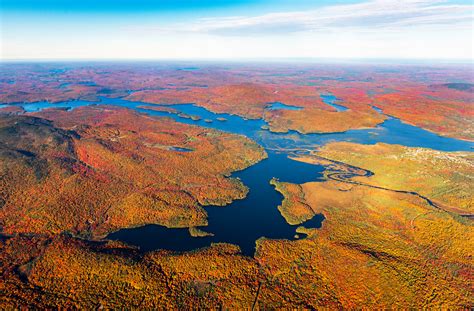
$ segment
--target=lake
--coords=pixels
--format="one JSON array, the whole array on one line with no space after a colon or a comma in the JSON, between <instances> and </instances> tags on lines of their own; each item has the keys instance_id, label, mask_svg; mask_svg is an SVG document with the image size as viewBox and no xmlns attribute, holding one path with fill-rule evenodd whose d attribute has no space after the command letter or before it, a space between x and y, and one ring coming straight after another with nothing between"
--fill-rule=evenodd
<instances>
[{"instance_id":1,"label":"lake","mask_svg":"<svg viewBox=\"0 0 474 311\"><path fill-rule=\"evenodd\" d=\"M253 256L255 249L255 241L262 237L277 239L296 239L296 226L288 225L276 207L281 204L283 196L270 185L270 180L275 177L284 182L301 183L321 180L324 167L291 160L287 157L296 153L301 154L332 141L346 141L365 144L374 144L378 142L416 147L422 147L445 151L472 151L474 143L440 136L417 127L403 123L399 119L391 117L374 129L351 130L343 133L313 134L304 135L291 131L287 133L273 133L265 129L266 122L262 119L250 120L234 115L226 114L217 114L192 104L166 105L178 111L174 113L150 110L137 107L150 104L102 97L101 102L75 101L53 104L44 102L21 104L26 111L35 111L52 107L61 107L71 109L86 105L107 104L130 108L149 115L169 117L181 123L192 124L247 136L262 145L268 153L268 158L242 171L236 172L231 176L239 178L250 189L246 199L237 200L226 206L206 206L209 226L199 228L215 235L204 237L191 237L187 229L170 229L157 225L148 225L137 228L123 229L108 235L109 239L120 240L133 245L139 246L142 251L165 249L177 251L188 251L208 246L212 243L224 242L238 245L244 255ZM310 228L320 228L325 217L317 215L301 225ZM331 95L322 95L323 101L341 111L348 108L335 104L337 99ZM283 103L272 103L266 109L300 109ZM174 148L170 151L183 152L193 152L189 149ZM200 117L197 121L186 117L190 115Z\"/></svg>"}]
</instances>

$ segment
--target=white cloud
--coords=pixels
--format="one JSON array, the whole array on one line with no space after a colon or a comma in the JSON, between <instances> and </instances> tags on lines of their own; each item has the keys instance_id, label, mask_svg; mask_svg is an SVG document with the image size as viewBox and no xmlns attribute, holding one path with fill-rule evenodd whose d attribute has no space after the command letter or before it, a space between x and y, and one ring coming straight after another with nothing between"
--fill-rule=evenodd
<instances>
[{"instance_id":1,"label":"white cloud","mask_svg":"<svg viewBox=\"0 0 474 311\"><path fill-rule=\"evenodd\" d=\"M171 59L175 58L204 59L258 59L281 58L375 58L473 60L473 5L454 4L444 1L408 0L366 0L358 4L329 6L303 12L292 12L274 13L257 16L239 16L192 19L182 24L173 23L168 20L160 20L160 15L152 16L148 19L94 20L80 20L43 22L43 20L21 20L8 24L9 31L1 33L0 44L0 59L74 58L81 59L93 58L104 59L118 58L131 59Z\"/></svg>"},{"instance_id":2,"label":"white cloud","mask_svg":"<svg viewBox=\"0 0 474 311\"><path fill-rule=\"evenodd\" d=\"M226 35L262 35L303 32L338 31L345 30L368 31L375 32L381 30L395 30L408 27L446 25L472 27L474 5L450 4L445 1L411 0L372 0L357 4L328 6L316 10L272 13L256 16L243 16L210 18L200 19L191 23L170 25L163 27L157 27L149 30L164 32L181 32Z\"/></svg>"}]
</instances>

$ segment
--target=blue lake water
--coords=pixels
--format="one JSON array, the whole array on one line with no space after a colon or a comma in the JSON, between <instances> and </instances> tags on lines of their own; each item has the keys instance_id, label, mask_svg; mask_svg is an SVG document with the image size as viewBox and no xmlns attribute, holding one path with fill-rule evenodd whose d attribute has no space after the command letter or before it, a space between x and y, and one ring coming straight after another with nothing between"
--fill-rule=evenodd
<instances>
[{"instance_id":1,"label":"blue lake water","mask_svg":"<svg viewBox=\"0 0 474 311\"><path fill-rule=\"evenodd\" d=\"M268 110L301 110L302 108L300 107L288 105L282 103L276 102L277 103L273 103L265 108Z\"/></svg>"},{"instance_id":2,"label":"blue lake water","mask_svg":"<svg viewBox=\"0 0 474 311\"><path fill-rule=\"evenodd\" d=\"M170 147L169 150L183 152L189 152L193 151L192 149L179 147Z\"/></svg>"},{"instance_id":3,"label":"blue lake water","mask_svg":"<svg viewBox=\"0 0 474 311\"><path fill-rule=\"evenodd\" d=\"M441 136L423 129L402 122L396 118L390 117L384 122L375 128L371 129L351 130L341 133L311 134L303 135L293 131L286 133L273 133L261 128L267 124L263 119L250 120L234 115L222 113L214 113L203 108L190 104L165 105L178 110L178 114L171 114L167 112L155 111L137 107L151 104L140 102L135 102L117 98L101 97L101 102L79 101L73 101L57 103L42 102L18 104L28 112L32 112L47 108L61 108L72 109L82 106L104 104L114 105L129 108L150 115L168 117L182 123L191 124L212 128L232 133L244 135L253 139L267 149L286 148L292 148L303 149L309 147L320 146L332 141L347 141L365 144L374 144L378 142L393 144L399 144L412 147L422 147L445 151L473 151L474 143L457 139ZM192 120L181 115L192 115L199 116L200 120ZM380 109L373 107L377 112L382 113ZM219 121L218 118L224 118L226 121ZM209 123L204 120L218 121Z\"/></svg>"},{"instance_id":4,"label":"blue lake water","mask_svg":"<svg viewBox=\"0 0 474 311\"><path fill-rule=\"evenodd\" d=\"M382 109L379 108L375 106L372 106L373 109L377 112L381 114L383 114L383 113Z\"/></svg>"},{"instance_id":5,"label":"blue lake water","mask_svg":"<svg viewBox=\"0 0 474 311\"><path fill-rule=\"evenodd\" d=\"M199 228L214 234L214 236L194 238L189 235L188 229L168 229L161 226L152 225L131 229L124 229L109 235L108 238L120 240L133 245L138 245L144 251L159 249L166 249L178 251L187 251L207 246L217 242L225 242L239 245L243 254L252 256L255 250L255 241L261 237L294 240L297 226L288 225L277 209L277 206L281 204L283 196L275 190L270 181L274 176L281 180L299 183L318 180L322 175L323 167L290 160L283 153L270 152L268 158L245 170L233 174L232 176L240 178L245 185L250 188L246 199L238 200L227 206L211 206L205 207L208 214L208 220L209 226ZM319 228L324 218L322 215L317 215L302 225L311 228Z\"/></svg>"},{"instance_id":6,"label":"blue lake water","mask_svg":"<svg viewBox=\"0 0 474 311\"><path fill-rule=\"evenodd\" d=\"M320 96L324 103L329 105L333 107L338 111L343 111L348 110L348 108L344 106L336 104L337 101L340 101L337 97L331 94L322 94L324 95L320 95Z\"/></svg>"},{"instance_id":7,"label":"blue lake water","mask_svg":"<svg viewBox=\"0 0 474 311\"><path fill-rule=\"evenodd\" d=\"M447 151L472 151L474 143L440 136L417 127L406 124L395 118L389 117L384 123L373 129L353 130L342 133L300 135L297 131L283 134L274 133L262 128L267 124L262 120L248 120L231 114L216 114L192 104L166 105L177 110L176 114L137 108L148 104L120 99L112 99L103 97L100 104L110 104L130 108L150 115L168 117L182 123L198 125L247 136L262 145L268 153L268 158L242 171L234 173L231 177L238 177L249 189L249 194L245 199L236 201L224 207L211 206L205 207L208 214L209 225L200 229L214 234L213 237L192 238L187 229L169 229L156 225L149 225L137 228L123 229L109 235L108 238L120 240L138 246L144 251L159 249L167 249L177 251L187 251L207 246L216 242L226 242L239 245L244 255L252 256L255 249L255 241L261 237L280 239L295 239L296 226L288 225L277 209L283 198L270 184L270 180L274 177L286 182L299 183L321 180L324 167L295 161L288 158L288 154L303 153L332 141L347 141L365 144L373 144L380 142ZM74 101L54 104L45 102L21 104L26 111L35 111L52 107L59 107L73 109L80 106L98 104L97 102ZM311 228L319 228L324 220L323 215L317 215L302 225ZM200 120L193 120L179 115L198 115ZM191 152L193 150L177 148L169 152ZM286 109L290 106L278 103L277 109ZM326 96L325 102L333 102L337 99ZM220 122L218 118L226 118Z\"/></svg>"}]
</instances>

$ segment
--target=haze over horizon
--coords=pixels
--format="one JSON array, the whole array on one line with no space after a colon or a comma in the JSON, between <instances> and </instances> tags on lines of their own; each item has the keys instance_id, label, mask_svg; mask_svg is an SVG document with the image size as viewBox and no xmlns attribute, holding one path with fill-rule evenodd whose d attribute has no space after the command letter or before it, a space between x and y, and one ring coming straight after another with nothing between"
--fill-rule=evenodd
<instances>
[{"instance_id":1,"label":"haze over horizon","mask_svg":"<svg viewBox=\"0 0 474 311\"><path fill-rule=\"evenodd\" d=\"M314 58L349 59L411 59L472 60L473 50L473 6L471 1L386 0L340 1L279 0L275 1L223 0L210 1L182 0L177 1L129 0L111 1L35 0L3 0L1 5L0 40L1 60L50 59L197 59L205 60L234 59L310 59Z\"/></svg>"}]
</instances>

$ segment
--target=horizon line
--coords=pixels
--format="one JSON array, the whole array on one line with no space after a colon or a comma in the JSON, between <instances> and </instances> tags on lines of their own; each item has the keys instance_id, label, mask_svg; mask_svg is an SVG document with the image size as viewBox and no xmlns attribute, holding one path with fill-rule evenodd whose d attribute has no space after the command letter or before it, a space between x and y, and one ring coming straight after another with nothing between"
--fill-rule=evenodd
<instances>
[{"instance_id":1,"label":"horizon line","mask_svg":"<svg viewBox=\"0 0 474 311\"><path fill-rule=\"evenodd\" d=\"M216 63L221 62L244 63L254 62L267 63L352 63L383 64L392 64L397 63L404 64L415 64L419 63L428 64L459 64L474 65L474 58L469 59L429 58L400 58L386 57L374 58L356 57L352 58L338 57L272 57L268 58L256 57L245 57L243 58L0 58L0 63L33 63L68 62L203 62Z\"/></svg>"}]
</instances>

